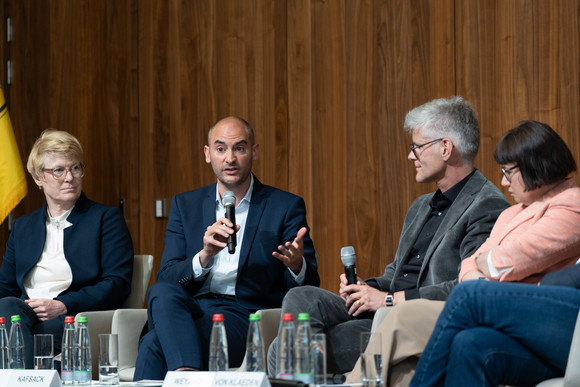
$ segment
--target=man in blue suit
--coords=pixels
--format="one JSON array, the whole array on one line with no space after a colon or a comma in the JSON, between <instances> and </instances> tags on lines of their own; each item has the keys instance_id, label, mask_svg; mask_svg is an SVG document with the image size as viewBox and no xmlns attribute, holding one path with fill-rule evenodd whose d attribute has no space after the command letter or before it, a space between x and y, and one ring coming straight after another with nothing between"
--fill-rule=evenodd
<instances>
[{"instance_id":1,"label":"man in blue suit","mask_svg":"<svg viewBox=\"0 0 580 387\"><path fill-rule=\"evenodd\" d=\"M168 370L194 370L207 369L209 341L213 313L224 314L227 334L230 366L240 366L244 356L249 314L261 308L280 307L285 294L291 288L303 285L320 285L314 247L308 231L305 204L301 197L262 184L251 172L252 164L258 157L259 145L254 142L253 128L240 117L226 117L211 127L208 134L208 145L204 147L205 159L212 167L217 179L217 183L178 195L173 198L165 240L165 247L156 283L151 288L148 295L148 333L141 339L134 380L163 379ZM224 216L225 209L222 199L225 191L231 191L235 196L235 225ZM225 249L229 235L236 235L238 245L232 255Z\"/></svg>"}]
</instances>

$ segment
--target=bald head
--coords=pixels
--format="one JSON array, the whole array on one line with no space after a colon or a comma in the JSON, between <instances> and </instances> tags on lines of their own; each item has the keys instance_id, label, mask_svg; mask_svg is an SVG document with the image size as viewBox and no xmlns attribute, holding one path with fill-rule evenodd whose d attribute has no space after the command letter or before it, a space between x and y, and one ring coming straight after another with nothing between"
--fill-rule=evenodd
<instances>
[{"instance_id":1,"label":"bald head","mask_svg":"<svg viewBox=\"0 0 580 387\"><path fill-rule=\"evenodd\" d=\"M219 120L211 126L208 132L208 145L211 145L211 135L214 129L218 126L224 124L234 124L236 123L244 127L247 132L248 137L249 145L253 145L255 142L254 133L253 129L249 123L241 117L235 116L229 116L223 118Z\"/></svg>"}]
</instances>

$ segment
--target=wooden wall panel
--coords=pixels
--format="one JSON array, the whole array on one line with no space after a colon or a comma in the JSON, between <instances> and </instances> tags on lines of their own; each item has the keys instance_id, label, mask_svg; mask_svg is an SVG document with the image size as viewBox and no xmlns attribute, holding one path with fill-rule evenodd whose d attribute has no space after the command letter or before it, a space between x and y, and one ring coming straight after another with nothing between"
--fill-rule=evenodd
<instances>
[{"instance_id":1,"label":"wooden wall panel","mask_svg":"<svg viewBox=\"0 0 580 387\"><path fill-rule=\"evenodd\" d=\"M173 195L216 182L211 167L204 162L203 147L207 142L207 130L217 119L229 115L236 115L246 118L254 127L257 140L261 145L260 158L253 169L262 182L288 189L287 87L286 74L286 25L285 2L265 0L245 3L237 1L178 1L160 2L140 1L139 6L139 23L141 32L139 61L140 75L140 126L141 170L144 174L141 183L141 249L155 255L158 269L163 249L163 237L167 220L153 218L153 199L166 198L168 207Z\"/></svg>"},{"instance_id":2,"label":"wooden wall panel","mask_svg":"<svg viewBox=\"0 0 580 387\"><path fill-rule=\"evenodd\" d=\"M54 1L50 11L50 56L47 63L50 69L56 69L47 73L48 93L42 97L48 106L48 125L71 132L77 136L86 153L87 172L83 182L84 189L89 197L110 205L118 205L120 199L128 200L126 208L134 214L138 213L137 202L138 192L132 189L139 180L136 155L138 154L137 127L138 112L130 107L135 105L134 101L137 91L133 76L136 63L130 56L135 53L135 22L132 18L131 1L108 3L104 2ZM137 222L130 222L130 226L138 226Z\"/></svg>"},{"instance_id":3,"label":"wooden wall panel","mask_svg":"<svg viewBox=\"0 0 580 387\"><path fill-rule=\"evenodd\" d=\"M378 1L340 2L293 2L288 8L288 40L290 132L302 146L297 148L291 145L290 171L306 157L313 159L304 176L300 175L294 191L292 171L290 189L306 198L312 217L311 226L320 261L319 269L323 287L336 291L339 276L343 269L340 259L340 247L348 245L356 246L360 275L364 277L381 273L394 256L406 209L417 195L433 190L433 186L414 184L414 168L407 159L409 138L402 129L404 115L409 108L433 98L452 95L454 91L453 54L452 2L415 2L415 8L407 2ZM310 123L309 134L294 130ZM421 61L428 63L425 69Z\"/></svg>"},{"instance_id":4,"label":"wooden wall panel","mask_svg":"<svg viewBox=\"0 0 580 387\"><path fill-rule=\"evenodd\" d=\"M15 62L14 83L5 89L17 138L24 160L37 134L47 127L57 127L77 134L86 148L88 169L84 188L92 199L114 205L125 198L125 214L138 252L155 254L157 268L160 262L167 219L153 218L153 199L166 198L168 209L172 195L216 181L210 167L202 159L208 128L217 119L229 114L241 115L252 123L262 150L254 171L263 182L304 196L315 246L319 254L322 286L336 292L341 268L340 247L353 244L357 251L359 276L379 275L394 256L406 210L417 196L435 189L433 184L416 184L414 167L407 159L409 138L401 128L407 110L435 98L461 94L473 103L480 119L482 143L476 166L498 186L502 177L491 155L500 136L521 119L530 118L548 122L562 135L580 161L580 0L335 0L210 0L32 1L0 0L0 14L13 18L14 42L0 47L1 71L8 56ZM29 179L29 196L14 212L18 216L40 207L44 198ZM8 234L5 221L0 234L1 254Z\"/></svg>"},{"instance_id":5,"label":"wooden wall panel","mask_svg":"<svg viewBox=\"0 0 580 387\"><path fill-rule=\"evenodd\" d=\"M288 1L287 10L287 46L288 116L293 118L288 123L288 190L304 198L307 206L308 220L316 248L318 247L316 230L312 229L314 204L313 191L313 135L318 129L313 126L312 118L313 114L312 106L313 92L313 67L312 58L313 52L311 31L312 27L312 16L310 0Z\"/></svg>"},{"instance_id":6,"label":"wooden wall panel","mask_svg":"<svg viewBox=\"0 0 580 387\"><path fill-rule=\"evenodd\" d=\"M363 278L380 274L395 255L405 214L411 202L419 195L434 190L433 184L420 185L414 182L415 170L408 158L410 138L403 130L403 123L406 112L411 108L433 98L453 95L452 19L447 11L451 2L399 2L386 1L372 3L358 25L354 25L348 36L362 35L349 45L348 52L356 53L355 58L361 58L348 73L352 78L353 89L349 89L351 107L346 110L352 115L349 143L354 145L352 154L356 156L349 163L350 191L349 204L350 218L355 220L349 236L360 249L359 273ZM366 20L372 20L372 28L367 36L361 33ZM363 121L355 116L367 113L367 125L362 126ZM364 88L368 89L364 95L356 91ZM362 66L367 66L368 70L364 72Z\"/></svg>"},{"instance_id":7,"label":"wooden wall panel","mask_svg":"<svg viewBox=\"0 0 580 387\"><path fill-rule=\"evenodd\" d=\"M67 1L49 1L4 1L1 6L12 19L13 37L10 54L14 64L13 82L9 89L10 104L9 109L16 137L24 164L35 140L45 128L55 128L68 131L78 137L85 151L85 162L88 166L82 187L90 199L116 206L124 198L126 218L137 249L139 245L138 235L139 193L134 188L139 180L138 155L138 128L136 46L138 36L135 1L129 0L111 2ZM16 216L31 212L44 204L44 197L28 175L28 195L14 212ZM5 252L5 239L0 252Z\"/></svg>"},{"instance_id":8,"label":"wooden wall panel","mask_svg":"<svg viewBox=\"0 0 580 387\"><path fill-rule=\"evenodd\" d=\"M457 2L456 11L457 57L457 93L462 94L472 102L479 114L482 138L482 143L477 160L478 167L499 187L501 183L501 173L492 156L494 147L504 133L515 126L520 120L531 119L549 123L564 139L572 150L576 160L580 160L579 128L580 124L580 19L580 1L514 1L496 1L480 2L475 0ZM510 195L505 188L503 194Z\"/></svg>"},{"instance_id":9,"label":"wooden wall panel","mask_svg":"<svg viewBox=\"0 0 580 387\"><path fill-rule=\"evenodd\" d=\"M340 248L346 241L347 229L346 224L347 196L347 164L349 147L347 147L346 106L347 91L346 82L346 54L345 3L337 1L333 2L313 1L311 10L312 20L312 73L313 77L312 92L312 136L313 203L308 203L313 220L311 226L314 231L313 236L319 257L319 272L321 276L321 286L332 289L336 287L338 277L329 275L340 263Z\"/></svg>"},{"instance_id":10,"label":"wooden wall panel","mask_svg":"<svg viewBox=\"0 0 580 387\"><path fill-rule=\"evenodd\" d=\"M14 67L12 85L6 85L5 93L9 103L8 108L21 157L25 168L28 155L35 140L43 129L53 126L49 121L49 86L47 76L50 72L48 65L50 56L49 31L50 26L45 17L50 13L50 8L46 2L41 3L33 9L30 2L19 3L6 1L3 7L6 11L5 17L11 17L12 29L12 41L8 46L10 50L7 54L12 61ZM28 190L28 194L13 212L15 217L31 212L41 206L44 201L44 196L26 171ZM1 244L0 251L4 252L5 243ZM2 25L5 26L5 18Z\"/></svg>"}]
</instances>

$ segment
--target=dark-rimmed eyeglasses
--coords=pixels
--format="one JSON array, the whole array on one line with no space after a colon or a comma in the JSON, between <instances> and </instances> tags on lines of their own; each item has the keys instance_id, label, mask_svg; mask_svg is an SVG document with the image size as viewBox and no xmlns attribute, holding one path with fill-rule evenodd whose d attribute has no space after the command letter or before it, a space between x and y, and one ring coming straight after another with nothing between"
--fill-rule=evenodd
<instances>
[{"instance_id":1,"label":"dark-rimmed eyeglasses","mask_svg":"<svg viewBox=\"0 0 580 387\"><path fill-rule=\"evenodd\" d=\"M69 171L74 178L81 178L84 176L86 167L83 163L79 163L74 165L69 168L65 167L43 168L41 171L51 173L56 180L60 180L64 178Z\"/></svg>"},{"instance_id":2,"label":"dark-rimmed eyeglasses","mask_svg":"<svg viewBox=\"0 0 580 387\"><path fill-rule=\"evenodd\" d=\"M503 168L501 168L501 170L503 174L508 181L511 181L511 178L514 172L512 172L515 168L519 168L517 164L507 169Z\"/></svg>"},{"instance_id":3,"label":"dark-rimmed eyeglasses","mask_svg":"<svg viewBox=\"0 0 580 387\"><path fill-rule=\"evenodd\" d=\"M416 158L419 158L417 153L416 150L421 148L427 145L443 140L443 138L437 138L439 139L432 140L428 142L419 145L412 143L411 145L410 143L410 148Z\"/></svg>"}]
</instances>

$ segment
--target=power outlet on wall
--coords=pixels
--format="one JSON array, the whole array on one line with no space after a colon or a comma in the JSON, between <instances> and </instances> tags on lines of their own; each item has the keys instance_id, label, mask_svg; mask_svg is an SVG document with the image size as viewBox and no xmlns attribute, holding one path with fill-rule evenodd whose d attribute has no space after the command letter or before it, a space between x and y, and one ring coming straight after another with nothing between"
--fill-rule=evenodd
<instances>
[{"instance_id":1,"label":"power outlet on wall","mask_svg":"<svg viewBox=\"0 0 580 387\"><path fill-rule=\"evenodd\" d=\"M161 219L167 217L166 200L167 199L155 199L154 202L154 214L155 218Z\"/></svg>"}]
</instances>

